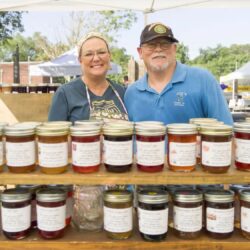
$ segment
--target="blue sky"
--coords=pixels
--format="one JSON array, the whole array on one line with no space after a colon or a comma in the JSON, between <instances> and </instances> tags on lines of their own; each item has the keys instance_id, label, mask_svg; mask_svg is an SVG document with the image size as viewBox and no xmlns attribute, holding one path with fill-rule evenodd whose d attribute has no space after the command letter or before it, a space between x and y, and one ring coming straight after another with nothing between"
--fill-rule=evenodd
<instances>
[{"instance_id":1,"label":"blue sky","mask_svg":"<svg viewBox=\"0 0 250 250\"><path fill-rule=\"evenodd\" d=\"M148 23L155 22L162 22L171 27L176 38L189 47L189 56L192 58L198 55L200 48L214 47L219 44L225 46L229 46L232 44L245 44L250 43L250 33L249 29L250 21L250 9L243 9L239 8L229 9L221 9L186 8L184 9L176 9L161 11L148 15ZM29 36L36 32L40 32L48 37L49 40L53 42L63 39L63 34L64 30L63 23L67 23L69 12L30 12L23 15L23 21L25 29L25 33L22 35ZM121 31L117 39L119 41L118 46L126 48L128 54L138 58L136 49L139 43L139 37L144 25L144 17L141 12L137 12L138 20L129 31Z\"/></svg>"}]
</instances>

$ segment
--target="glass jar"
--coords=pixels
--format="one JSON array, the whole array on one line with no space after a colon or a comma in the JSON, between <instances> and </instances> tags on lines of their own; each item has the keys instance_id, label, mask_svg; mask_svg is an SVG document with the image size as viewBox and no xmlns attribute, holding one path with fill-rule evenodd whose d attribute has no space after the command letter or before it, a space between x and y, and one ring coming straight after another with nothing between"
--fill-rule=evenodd
<instances>
[{"instance_id":1,"label":"glass jar","mask_svg":"<svg viewBox=\"0 0 250 250\"><path fill-rule=\"evenodd\" d=\"M2 225L3 233L7 238L15 240L22 239L28 236L30 232L31 226L31 193L26 190L16 188L14 189L8 189L4 191L1 195L2 207L1 211L2 215Z\"/></svg>"},{"instance_id":2,"label":"glass jar","mask_svg":"<svg viewBox=\"0 0 250 250\"><path fill-rule=\"evenodd\" d=\"M56 126L54 127L41 125L36 128L36 132L38 136L38 162L42 172L46 174L58 174L67 171L68 165L68 126Z\"/></svg>"},{"instance_id":3,"label":"glass jar","mask_svg":"<svg viewBox=\"0 0 250 250\"><path fill-rule=\"evenodd\" d=\"M250 149L250 123L244 122L239 123L238 121L238 123L234 123L234 135L235 161L235 165L238 170L241 170L250 171L250 153L249 155Z\"/></svg>"},{"instance_id":4,"label":"glass jar","mask_svg":"<svg viewBox=\"0 0 250 250\"><path fill-rule=\"evenodd\" d=\"M168 193L162 190L158 190L143 190L139 191L138 196L138 221L140 234L143 239L149 241L160 241L165 239L167 235L168 227Z\"/></svg>"},{"instance_id":5,"label":"glass jar","mask_svg":"<svg viewBox=\"0 0 250 250\"><path fill-rule=\"evenodd\" d=\"M104 139L103 144L104 148L103 159L106 170L110 172L126 172L131 170L133 161L133 124L129 122L123 122L125 123L119 122L121 123L110 123L104 124L103 129L103 133Z\"/></svg>"},{"instance_id":6,"label":"glass jar","mask_svg":"<svg viewBox=\"0 0 250 250\"><path fill-rule=\"evenodd\" d=\"M108 237L114 239L125 239L129 238L132 234L133 227L132 208L133 204L132 199L132 192L125 190L108 190L104 192L104 229Z\"/></svg>"},{"instance_id":7,"label":"glass jar","mask_svg":"<svg viewBox=\"0 0 250 250\"><path fill-rule=\"evenodd\" d=\"M37 225L40 236L46 239L53 239L60 238L64 235L66 214L66 193L64 190L57 188L42 188L36 192L37 206Z\"/></svg>"},{"instance_id":8,"label":"glass jar","mask_svg":"<svg viewBox=\"0 0 250 250\"><path fill-rule=\"evenodd\" d=\"M250 239L250 189L244 189L239 192L240 198L240 219L241 231L243 235L244 236L248 239Z\"/></svg>"},{"instance_id":9,"label":"glass jar","mask_svg":"<svg viewBox=\"0 0 250 250\"><path fill-rule=\"evenodd\" d=\"M199 237L202 229L202 213L203 197L202 193L197 190L192 189L188 190L189 189L181 190L175 190L173 197L173 210L174 218L173 216L175 234L179 237L185 239L193 239Z\"/></svg>"},{"instance_id":10,"label":"glass jar","mask_svg":"<svg viewBox=\"0 0 250 250\"><path fill-rule=\"evenodd\" d=\"M232 127L227 125L211 126L205 125L201 127L200 131L201 137L201 163L203 170L212 173L226 173L231 165L232 145Z\"/></svg>"},{"instance_id":11,"label":"glass jar","mask_svg":"<svg viewBox=\"0 0 250 250\"><path fill-rule=\"evenodd\" d=\"M209 236L214 237L212 238L222 239L230 237L233 233L234 229L234 192L230 190L216 190L212 191L207 191L205 194L206 219L206 230Z\"/></svg>"},{"instance_id":12,"label":"glass jar","mask_svg":"<svg viewBox=\"0 0 250 250\"><path fill-rule=\"evenodd\" d=\"M142 171L149 172L158 172L163 170L165 161L165 140L166 128L163 124L159 122L149 121L143 122L137 122L135 127L136 133L136 160L137 168Z\"/></svg>"},{"instance_id":13,"label":"glass jar","mask_svg":"<svg viewBox=\"0 0 250 250\"><path fill-rule=\"evenodd\" d=\"M6 147L6 164L10 172L17 173L25 173L30 172L35 170L36 166L36 151L35 132L35 128L32 126L15 124L13 125L5 127Z\"/></svg>"},{"instance_id":14,"label":"glass jar","mask_svg":"<svg viewBox=\"0 0 250 250\"><path fill-rule=\"evenodd\" d=\"M100 126L93 125L82 126L84 125L78 125L70 127L72 150L72 166L74 171L80 173L89 173L98 171L100 166L101 159L101 153L100 136L101 130Z\"/></svg>"},{"instance_id":15,"label":"glass jar","mask_svg":"<svg viewBox=\"0 0 250 250\"><path fill-rule=\"evenodd\" d=\"M101 231L103 227L103 205L102 194L103 190L102 186L88 186L76 185L74 191L74 202L75 200L73 211L73 222L76 228L80 231L84 230L91 231Z\"/></svg>"},{"instance_id":16,"label":"glass jar","mask_svg":"<svg viewBox=\"0 0 250 250\"><path fill-rule=\"evenodd\" d=\"M185 172L189 172L195 170L196 164L196 143L197 129L196 125L190 124L178 123L180 124L171 124L167 125L168 145L168 163L170 170L177 171Z\"/></svg>"}]
</instances>

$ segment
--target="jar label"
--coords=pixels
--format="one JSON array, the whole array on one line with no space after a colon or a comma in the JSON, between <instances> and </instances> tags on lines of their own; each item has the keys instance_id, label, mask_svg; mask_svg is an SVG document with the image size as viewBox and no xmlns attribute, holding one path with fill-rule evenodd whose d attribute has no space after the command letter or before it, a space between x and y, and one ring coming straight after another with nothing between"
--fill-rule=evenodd
<instances>
[{"instance_id":1,"label":"jar label","mask_svg":"<svg viewBox=\"0 0 250 250\"><path fill-rule=\"evenodd\" d=\"M201 158L201 137L202 136L198 135L196 137L196 156L197 158Z\"/></svg>"},{"instance_id":2,"label":"jar label","mask_svg":"<svg viewBox=\"0 0 250 250\"><path fill-rule=\"evenodd\" d=\"M227 166L231 164L231 154L232 142L212 142L202 141L202 164L205 165L212 167L218 167Z\"/></svg>"},{"instance_id":3,"label":"jar label","mask_svg":"<svg viewBox=\"0 0 250 250\"><path fill-rule=\"evenodd\" d=\"M152 211L139 208L138 208L139 228L140 232L145 234L154 235L158 235L166 233L168 230L168 208L165 209Z\"/></svg>"},{"instance_id":4,"label":"jar label","mask_svg":"<svg viewBox=\"0 0 250 250\"><path fill-rule=\"evenodd\" d=\"M173 210L173 214L174 228L179 231L188 232L196 232L201 230L202 228L202 206L197 207L193 208L186 208L175 206L174 206Z\"/></svg>"},{"instance_id":5,"label":"jar label","mask_svg":"<svg viewBox=\"0 0 250 250\"><path fill-rule=\"evenodd\" d=\"M169 145L169 161L170 165L179 166L194 166L196 163L196 142L190 143L182 143L170 142Z\"/></svg>"},{"instance_id":6,"label":"jar label","mask_svg":"<svg viewBox=\"0 0 250 250\"><path fill-rule=\"evenodd\" d=\"M220 233L229 233L233 231L234 227L234 208L224 209L217 209L209 207L207 207L206 210L206 220L207 230L211 232Z\"/></svg>"},{"instance_id":7,"label":"jar label","mask_svg":"<svg viewBox=\"0 0 250 250\"><path fill-rule=\"evenodd\" d=\"M9 232L20 232L28 229L31 225L31 205L26 206L21 208L6 208L2 206L2 211L1 209L2 215L2 227L4 231Z\"/></svg>"},{"instance_id":8,"label":"jar label","mask_svg":"<svg viewBox=\"0 0 250 250\"><path fill-rule=\"evenodd\" d=\"M128 232L132 230L132 207L128 208L118 208L120 209L111 208L104 206L104 229L109 232L117 233L121 233Z\"/></svg>"},{"instance_id":9,"label":"jar label","mask_svg":"<svg viewBox=\"0 0 250 250\"><path fill-rule=\"evenodd\" d=\"M57 207L45 207L38 205L37 206L37 225L40 230L49 231L49 232L53 231L57 231L62 229L65 227L66 211L66 205L61 206Z\"/></svg>"},{"instance_id":10,"label":"jar label","mask_svg":"<svg viewBox=\"0 0 250 250\"><path fill-rule=\"evenodd\" d=\"M32 141L28 142L18 143L6 142L6 162L8 166L14 167L18 167L29 166L35 164L36 153L35 152L35 141Z\"/></svg>"},{"instance_id":11,"label":"jar label","mask_svg":"<svg viewBox=\"0 0 250 250\"><path fill-rule=\"evenodd\" d=\"M38 146L38 150L39 154L38 156L39 164L41 167L45 167L49 168L66 166L68 163L68 144L67 142L59 143L47 144L49 143L40 143L39 141Z\"/></svg>"},{"instance_id":12,"label":"jar label","mask_svg":"<svg viewBox=\"0 0 250 250\"><path fill-rule=\"evenodd\" d=\"M137 150L136 154L137 162L138 164L146 166L156 166L164 164L165 156L165 140L158 142L144 142L136 140L136 146Z\"/></svg>"},{"instance_id":13,"label":"jar label","mask_svg":"<svg viewBox=\"0 0 250 250\"><path fill-rule=\"evenodd\" d=\"M3 143L4 142L0 141L0 166L3 165Z\"/></svg>"},{"instance_id":14,"label":"jar label","mask_svg":"<svg viewBox=\"0 0 250 250\"><path fill-rule=\"evenodd\" d=\"M85 143L81 143L72 141L72 161L73 165L82 167L87 166L87 167L91 166L95 166L100 164L100 141L96 142Z\"/></svg>"},{"instance_id":15,"label":"jar label","mask_svg":"<svg viewBox=\"0 0 250 250\"><path fill-rule=\"evenodd\" d=\"M126 141L119 141L115 142L115 141L104 140L104 156L103 154L104 159L104 163L111 165L125 165L132 164L133 156L133 145L132 140Z\"/></svg>"},{"instance_id":16,"label":"jar label","mask_svg":"<svg viewBox=\"0 0 250 250\"><path fill-rule=\"evenodd\" d=\"M235 159L238 163L239 162L247 164L250 164L250 140L239 139L235 138Z\"/></svg>"},{"instance_id":17,"label":"jar label","mask_svg":"<svg viewBox=\"0 0 250 250\"><path fill-rule=\"evenodd\" d=\"M250 208L249 208L242 206L241 209L241 229L245 231L250 233Z\"/></svg>"}]
</instances>

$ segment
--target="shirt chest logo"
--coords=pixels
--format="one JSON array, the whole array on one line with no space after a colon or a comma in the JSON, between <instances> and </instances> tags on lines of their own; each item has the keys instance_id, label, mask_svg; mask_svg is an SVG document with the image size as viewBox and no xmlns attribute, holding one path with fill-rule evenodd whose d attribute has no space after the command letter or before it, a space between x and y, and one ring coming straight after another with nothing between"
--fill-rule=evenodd
<instances>
[{"instance_id":1,"label":"shirt chest logo","mask_svg":"<svg viewBox=\"0 0 250 250\"><path fill-rule=\"evenodd\" d=\"M187 95L187 93L185 92L176 92L176 98L174 102L174 106L185 106L185 98Z\"/></svg>"}]
</instances>

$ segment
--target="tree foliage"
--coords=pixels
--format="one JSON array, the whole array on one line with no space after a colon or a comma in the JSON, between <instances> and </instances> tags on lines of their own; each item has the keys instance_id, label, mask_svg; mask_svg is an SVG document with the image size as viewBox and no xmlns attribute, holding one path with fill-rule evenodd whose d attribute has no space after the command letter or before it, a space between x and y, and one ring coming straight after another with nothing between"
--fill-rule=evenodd
<instances>
[{"instance_id":1,"label":"tree foliage","mask_svg":"<svg viewBox=\"0 0 250 250\"><path fill-rule=\"evenodd\" d=\"M189 50L187 46L186 47L183 43L179 43L177 46L177 51L176 56L177 60L181 62L182 63L186 64L189 63L189 58L188 54Z\"/></svg>"}]
</instances>

